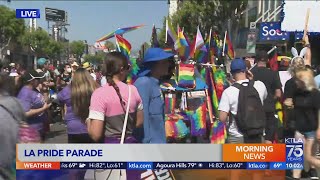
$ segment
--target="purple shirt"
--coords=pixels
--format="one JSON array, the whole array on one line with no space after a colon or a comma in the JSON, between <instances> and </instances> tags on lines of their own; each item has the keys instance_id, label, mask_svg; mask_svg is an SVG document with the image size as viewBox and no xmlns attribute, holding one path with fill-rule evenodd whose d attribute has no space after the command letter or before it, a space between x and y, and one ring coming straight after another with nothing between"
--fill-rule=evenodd
<instances>
[{"instance_id":1,"label":"purple shirt","mask_svg":"<svg viewBox=\"0 0 320 180\"><path fill-rule=\"evenodd\" d=\"M68 134L81 134L88 133L87 130L87 128L85 124L81 122L81 119L76 115L74 113L72 109L71 94L71 87L72 86L68 85L58 94L58 99L60 103L65 104L67 109L66 111L65 118L64 118L67 124L67 130Z\"/></svg>"},{"instance_id":2,"label":"purple shirt","mask_svg":"<svg viewBox=\"0 0 320 180\"><path fill-rule=\"evenodd\" d=\"M45 100L43 95L39 92L35 90L33 90L25 86L20 90L20 91L17 97L19 100L22 106L24 111L27 112L31 110L32 109L37 109L42 108L45 103ZM42 130L43 128L43 122L47 119L47 115L46 112L42 112L42 113L27 118L27 123L38 130Z\"/></svg>"}]
</instances>

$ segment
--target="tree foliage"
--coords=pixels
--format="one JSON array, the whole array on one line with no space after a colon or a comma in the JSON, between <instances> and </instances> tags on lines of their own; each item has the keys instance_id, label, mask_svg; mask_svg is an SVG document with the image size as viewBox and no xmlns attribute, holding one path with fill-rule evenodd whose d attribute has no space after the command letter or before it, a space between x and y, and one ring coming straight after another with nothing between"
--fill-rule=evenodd
<instances>
[{"instance_id":1,"label":"tree foliage","mask_svg":"<svg viewBox=\"0 0 320 180\"><path fill-rule=\"evenodd\" d=\"M50 58L48 59L53 59L58 58L58 57L62 52L63 54L63 51L65 47L63 43L55 41L52 39L50 39L49 43L44 49L45 54Z\"/></svg>"},{"instance_id":2,"label":"tree foliage","mask_svg":"<svg viewBox=\"0 0 320 180\"><path fill-rule=\"evenodd\" d=\"M85 63L86 62L88 62L92 64L97 65L102 63L104 59L106 54L102 51L98 51L96 54L92 55L93 54L88 54L84 56Z\"/></svg>"},{"instance_id":3,"label":"tree foliage","mask_svg":"<svg viewBox=\"0 0 320 180\"><path fill-rule=\"evenodd\" d=\"M62 53L65 48L63 43L55 41L56 40L52 39L46 31L40 28L38 28L38 29L30 31L25 31L24 35L19 39L20 43L29 49L37 56L42 56L46 57L50 59L56 59Z\"/></svg>"},{"instance_id":4,"label":"tree foliage","mask_svg":"<svg viewBox=\"0 0 320 180\"><path fill-rule=\"evenodd\" d=\"M38 29L30 31L26 31L22 37L21 36L20 42L25 46L32 50L35 54L37 56L46 54L46 49L48 49L48 46L50 42L51 38L48 33L44 30L40 28L38 28Z\"/></svg>"},{"instance_id":5,"label":"tree foliage","mask_svg":"<svg viewBox=\"0 0 320 180\"><path fill-rule=\"evenodd\" d=\"M72 41L70 44L70 53L79 61L84 53L85 49L86 46L84 42L80 40L76 41Z\"/></svg>"},{"instance_id":6,"label":"tree foliage","mask_svg":"<svg viewBox=\"0 0 320 180\"><path fill-rule=\"evenodd\" d=\"M11 10L8 8L2 5L0 5L0 59L2 59L2 53L5 48L8 47L11 42L16 40L22 35L25 30L25 26L24 21L23 19L17 19L16 16L15 11Z\"/></svg>"},{"instance_id":7,"label":"tree foliage","mask_svg":"<svg viewBox=\"0 0 320 180\"><path fill-rule=\"evenodd\" d=\"M242 12L247 8L248 0L231 1L221 0L192 0L188 1L183 1L182 7L172 16L172 26L175 27L179 26L184 29L184 31L190 40L192 40L196 34L197 28L199 26L203 36L210 31L210 27L211 28L222 35L227 29L232 35L232 37L236 35L239 27L239 22ZM161 39L164 39L165 35L165 27L160 35ZM165 26L165 19L164 24ZM231 39L234 40L234 38Z\"/></svg>"},{"instance_id":8,"label":"tree foliage","mask_svg":"<svg viewBox=\"0 0 320 180\"><path fill-rule=\"evenodd\" d=\"M116 48L115 44L114 43L110 41L106 41L105 43L105 47L109 50L115 50Z\"/></svg>"}]
</instances>

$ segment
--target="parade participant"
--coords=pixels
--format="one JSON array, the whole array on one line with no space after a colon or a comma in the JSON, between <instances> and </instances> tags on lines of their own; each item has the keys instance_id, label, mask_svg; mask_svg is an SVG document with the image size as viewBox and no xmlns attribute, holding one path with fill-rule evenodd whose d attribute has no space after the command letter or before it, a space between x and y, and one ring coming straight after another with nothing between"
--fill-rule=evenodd
<instances>
[{"instance_id":1,"label":"parade participant","mask_svg":"<svg viewBox=\"0 0 320 180\"><path fill-rule=\"evenodd\" d=\"M219 105L219 121L226 122L229 112L234 115L238 114L237 113L238 107L238 103L239 89L233 85L224 90ZM236 121L234 121L234 117L232 115L230 118L232 121L229 126L229 132L228 143L243 143L249 141L249 142L253 141L257 143L261 143L262 137L257 136L253 137L244 137L239 131L237 127ZM240 84L249 82L247 75L247 70L245 62L241 59L234 59L231 64L231 72L236 83ZM259 97L262 102L266 99L267 95L267 90L265 85L260 81L254 81L254 87L258 93ZM254 138L252 139L245 139L247 138Z\"/></svg>"},{"instance_id":2,"label":"parade participant","mask_svg":"<svg viewBox=\"0 0 320 180\"><path fill-rule=\"evenodd\" d=\"M78 63L75 61L71 64L72 72L72 77L74 73L79 67Z\"/></svg>"},{"instance_id":3,"label":"parade participant","mask_svg":"<svg viewBox=\"0 0 320 180\"><path fill-rule=\"evenodd\" d=\"M38 68L36 71L39 73L42 72L45 74L45 78L47 83L50 83L51 79L51 75L49 71L50 65L49 67L50 62L44 58L39 58L37 62Z\"/></svg>"},{"instance_id":4,"label":"parade participant","mask_svg":"<svg viewBox=\"0 0 320 180\"><path fill-rule=\"evenodd\" d=\"M259 51L256 55L256 61L257 65L250 71L253 73L254 80L263 82L266 87L268 92L268 96L264 102L264 107L266 115L266 119L265 142L271 144L275 139L275 137L277 129L277 120L274 115L275 115L275 104L277 99L280 99L282 94L281 89L281 83L277 72L272 71L272 70L267 68L268 59L268 55L267 52L263 51Z\"/></svg>"},{"instance_id":5,"label":"parade participant","mask_svg":"<svg viewBox=\"0 0 320 180\"><path fill-rule=\"evenodd\" d=\"M44 96L40 93L39 93L37 89L39 85L39 79L44 78L43 76L40 76L40 74L33 70L29 72L26 72L24 76L22 77L24 86L22 88L19 92L17 97L19 100L25 112L27 119L27 123L32 127L39 131L39 132L41 136L42 140L44 140L45 136L43 124L47 117L45 113L50 108L51 104L46 102Z\"/></svg>"},{"instance_id":6,"label":"parade participant","mask_svg":"<svg viewBox=\"0 0 320 180\"><path fill-rule=\"evenodd\" d=\"M137 143L137 140L132 135L134 129L143 125L143 108L142 101L137 89L132 85L128 85L123 82L127 77L131 67L126 56L125 56L119 52L111 52L106 55L104 63L106 74L107 84L104 86L97 89L93 94L91 98L90 110L88 119L86 121L88 128L89 135L96 141L100 141L103 137L105 143ZM103 171L96 171L95 174L96 179L116 179L109 177L113 174L120 175L119 179L141 179L141 173L134 171L127 171L124 173L115 170L105 170ZM123 174L127 176L124 178Z\"/></svg>"},{"instance_id":7,"label":"parade participant","mask_svg":"<svg viewBox=\"0 0 320 180\"><path fill-rule=\"evenodd\" d=\"M75 71L71 84L66 86L58 95L58 99L61 104L66 106L66 113L64 119L67 125L68 143L88 143L92 142L91 138L89 137L87 129L84 123L85 120L88 116L89 112L89 108L91 96L94 90L98 88L98 84L94 81L92 79L87 71L82 68L80 68Z\"/></svg>"},{"instance_id":8,"label":"parade participant","mask_svg":"<svg viewBox=\"0 0 320 180\"><path fill-rule=\"evenodd\" d=\"M285 132L285 136L290 137L295 137L296 133L295 132L297 128L296 125L296 118L297 114L296 111L294 107L294 99L299 91L302 91L298 89L296 81L297 81L297 73L302 70L308 69L311 73L312 71L311 66L307 64L304 63L308 62L311 62L311 56L310 45L305 46L298 55L296 48L292 48L291 51L294 57L292 59L288 70L292 77L292 78L287 81L285 85L284 92L284 99L285 99L284 103L286 110L286 117L287 129ZM309 171L306 172L305 170L301 173L301 171L297 171L295 172L295 176L300 176L301 174L303 175L309 176L314 179L318 179L318 175L314 165L312 163L309 170ZM308 36L305 36L304 39L305 42L308 42ZM301 117L301 113L297 113L300 115ZM290 176L292 176L291 173Z\"/></svg>"},{"instance_id":9,"label":"parade participant","mask_svg":"<svg viewBox=\"0 0 320 180\"><path fill-rule=\"evenodd\" d=\"M64 85L68 85L71 81L71 76L72 70L71 65L67 63L67 64L64 65L63 73L61 75L61 84Z\"/></svg>"},{"instance_id":10,"label":"parade participant","mask_svg":"<svg viewBox=\"0 0 320 180\"><path fill-rule=\"evenodd\" d=\"M139 77L134 84L137 88L142 98L144 109L144 117L143 138L141 137L143 143L166 143L165 127L164 116L164 99L160 87L160 80L164 77L168 75L168 71L170 63L169 61L170 57L173 61L174 54L165 52L163 49L157 48L149 48L146 53L144 57L143 64L144 68L139 75Z\"/></svg>"},{"instance_id":11,"label":"parade participant","mask_svg":"<svg viewBox=\"0 0 320 180\"><path fill-rule=\"evenodd\" d=\"M90 74L95 81L96 81L96 75L93 70L89 62L85 62L82 66L82 68L86 69Z\"/></svg>"},{"instance_id":12,"label":"parade participant","mask_svg":"<svg viewBox=\"0 0 320 180\"><path fill-rule=\"evenodd\" d=\"M296 131L295 134L295 138L299 139L303 139L304 143L304 153L305 161L311 165L309 173L311 179L319 179L315 167L320 167L320 162L313 154L314 149L313 148L316 144L316 137L319 141L320 137L320 128L319 124L320 116L319 118L320 110L320 103L319 105L320 97L320 93L316 85L313 74L313 71L307 68L303 68L295 70L295 80L294 82L296 87L292 98L294 113L294 122ZM293 170L293 178L298 179L301 177L301 170Z\"/></svg>"},{"instance_id":13,"label":"parade participant","mask_svg":"<svg viewBox=\"0 0 320 180\"><path fill-rule=\"evenodd\" d=\"M88 133L86 125L84 123L89 114L89 109L91 96L94 90L98 88L98 84L94 81L92 79L89 73L83 68L78 68L74 73L73 78L70 84L65 87L58 95L58 100L65 108L64 120L65 120L67 128L68 139L68 143L91 143L94 141L90 137ZM69 179L84 179L85 173L87 171L79 170L72 170L69 174Z\"/></svg>"},{"instance_id":14,"label":"parade participant","mask_svg":"<svg viewBox=\"0 0 320 180\"><path fill-rule=\"evenodd\" d=\"M143 122L143 111L142 101L138 92L134 86L123 83L130 71L130 66L126 57L118 52L111 52L106 55L104 64L106 71L107 84L104 86L97 89L93 94L91 98L91 102L89 116L87 123L89 135L96 141L99 141L103 137L105 143L119 143L121 134L123 129L124 116L126 113L126 109L129 104L130 114L125 132L125 143L135 143L137 142L132 135L134 129L141 126ZM128 102L129 93L131 93L131 102Z\"/></svg>"},{"instance_id":15,"label":"parade participant","mask_svg":"<svg viewBox=\"0 0 320 180\"><path fill-rule=\"evenodd\" d=\"M219 113L219 120L223 122L227 122L228 115L229 113L233 114L229 117L229 121L227 124L228 137L227 142L236 144L247 143L262 143L262 133L254 136L248 136L241 133L238 129L237 124L235 119L235 115L237 115L240 90L235 86L236 83L242 85L245 83L249 85L252 74L247 71L246 64L243 59L236 59L231 62L231 72L235 80L235 84L225 89L223 93L218 107ZM262 105L267 96L267 90L264 84L260 81L254 81L253 86L257 92ZM236 170L231 171L231 175L230 180L237 180L241 179L240 172L242 171ZM257 180L261 180L263 175L262 173L253 173L253 179ZM263 110L261 106L262 112Z\"/></svg>"},{"instance_id":16,"label":"parade participant","mask_svg":"<svg viewBox=\"0 0 320 180\"><path fill-rule=\"evenodd\" d=\"M14 83L13 79L8 76L4 74L0 74L0 117L1 115L0 122L0 137L1 141L0 152L0 179L16 179L12 176L14 176L15 166L13 168L13 163L15 162L16 146L18 142L19 123L25 120L24 112L18 100L13 97L14 87L9 85L15 84Z\"/></svg>"}]
</instances>

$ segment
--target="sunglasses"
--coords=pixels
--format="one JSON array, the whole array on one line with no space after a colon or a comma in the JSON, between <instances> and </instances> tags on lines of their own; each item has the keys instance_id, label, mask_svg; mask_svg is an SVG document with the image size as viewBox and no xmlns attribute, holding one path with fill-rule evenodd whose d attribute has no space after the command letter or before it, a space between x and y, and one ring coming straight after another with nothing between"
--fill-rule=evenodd
<instances>
[{"instance_id":1,"label":"sunglasses","mask_svg":"<svg viewBox=\"0 0 320 180\"><path fill-rule=\"evenodd\" d=\"M40 77L36 77L29 73L29 74L31 78L32 79L30 79L26 82L29 82L35 79L41 79L45 77L45 75L44 75Z\"/></svg>"}]
</instances>

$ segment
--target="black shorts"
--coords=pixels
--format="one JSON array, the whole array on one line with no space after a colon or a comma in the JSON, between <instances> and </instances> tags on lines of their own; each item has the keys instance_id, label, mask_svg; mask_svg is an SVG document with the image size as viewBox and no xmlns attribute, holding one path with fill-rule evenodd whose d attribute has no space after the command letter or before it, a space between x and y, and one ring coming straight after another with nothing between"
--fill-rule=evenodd
<instances>
[{"instance_id":1,"label":"black shorts","mask_svg":"<svg viewBox=\"0 0 320 180\"><path fill-rule=\"evenodd\" d=\"M92 143L94 142L90 137L88 134L68 134L68 143Z\"/></svg>"},{"instance_id":2,"label":"black shorts","mask_svg":"<svg viewBox=\"0 0 320 180\"><path fill-rule=\"evenodd\" d=\"M266 123L265 134L266 132L265 136L265 140L267 140L273 142L275 140L275 136L278 128L277 129L278 124L277 119L275 116L275 112L266 112Z\"/></svg>"}]
</instances>

